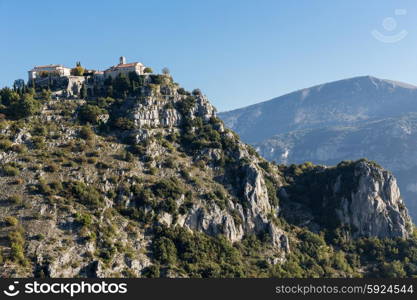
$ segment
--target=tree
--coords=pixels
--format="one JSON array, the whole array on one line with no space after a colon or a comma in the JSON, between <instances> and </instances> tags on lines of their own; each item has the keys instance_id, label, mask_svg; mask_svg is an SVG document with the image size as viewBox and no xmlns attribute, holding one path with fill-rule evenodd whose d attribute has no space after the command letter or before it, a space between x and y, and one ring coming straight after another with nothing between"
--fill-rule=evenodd
<instances>
[{"instance_id":1,"label":"tree","mask_svg":"<svg viewBox=\"0 0 417 300\"><path fill-rule=\"evenodd\" d=\"M87 89L85 85L86 84L82 84L80 91L80 98L82 99L86 99L87 97Z\"/></svg>"},{"instance_id":2,"label":"tree","mask_svg":"<svg viewBox=\"0 0 417 300\"><path fill-rule=\"evenodd\" d=\"M404 270L403 266L401 262L397 260L394 261L390 263L384 262L380 268L381 268L382 277L389 278L402 278L407 276L406 272Z\"/></svg>"},{"instance_id":3,"label":"tree","mask_svg":"<svg viewBox=\"0 0 417 300\"><path fill-rule=\"evenodd\" d=\"M42 98L46 99L47 100L51 100L51 95L52 93L50 89L49 88L47 89L43 89L42 92Z\"/></svg>"},{"instance_id":4,"label":"tree","mask_svg":"<svg viewBox=\"0 0 417 300\"><path fill-rule=\"evenodd\" d=\"M162 237L154 241L152 246L154 255L157 260L164 264L172 264L176 262L177 256L177 250L172 240L165 237Z\"/></svg>"},{"instance_id":5,"label":"tree","mask_svg":"<svg viewBox=\"0 0 417 300\"><path fill-rule=\"evenodd\" d=\"M169 75L170 74L170 70L166 67L165 66L162 70L162 73L165 75Z\"/></svg>"},{"instance_id":6,"label":"tree","mask_svg":"<svg viewBox=\"0 0 417 300\"><path fill-rule=\"evenodd\" d=\"M71 75L76 76L82 76L84 74L85 70L86 69L82 67L80 62L78 62L80 61L76 62L76 67L72 69L71 70Z\"/></svg>"},{"instance_id":7,"label":"tree","mask_svg":"<svg viewBox=\"0 0 417 300\"><path fill-rule=\"evenodd\" d=\"M87 104L88 105L84 105L80 108L78 116L81 122L95 124L97 124L99 120L99 116L105 112L102 109L95 105L91 105Z\"/></svg>"},{"instance_id":8,"label":"tree","mask_svg":"<svg viewBox=\"0 0 417 300\"><path fill-rule=\"evenodd\" d=\"M7 87L4 88L0 90L0 95L1 103L7 106L16 101L18 101L19 97L19 94Z\"/></svg>"},{"instance_id":9,"label":"tree","mask_svg":"<svg viewBox=\"0 0 417 300\"><path fill-rule=\"evenodd\" d=\"M119 96L123 96L125 92L129 91L131 84L129 79L126 75L126 74L121 73L115 79L113 84L114 90Z\"/></svg>"},{"instance_id":10,"label":"tree","mask_svg":"<svg viewBox=\"0 0 417 300\"><path fill-rule=\"evenodd\" d=\"M14 91L21 93L23 93L25 88L25 83L23 79L18 79L14 81L13 87Z\"/></svg>"},{"instance_id":11,"label":"tree","mask_svg":"<svg viewBox=\"0 0 417 300\"><path fill-rule=\"evenodd\" d=\"M34 100L32 95L28 94L24 94L21 98L16 101L13 101L8 108L6 112L7 116L13 119L20 119L28 117L34 114L39 111L40 107L40 103L39 102Z\"/></svg>"},{"instance_id":12,"label":"tree","mask_svg":"<svg viewBox=\"0 0 417 300\"><path fill-rule=\"evenodd\" d=\"M147 66L144 70L144 73L153 73L153 72L152 68L148 67Z\"/></svg>"},{"instance_id":13,"label":"tree","mask_svg":"<svg viewBox=\"0 0 417 300\"><path fill-rule=\"evenodd\" d=\"M192 92L193 95L195 96L202 95L202 94L201 90L197 88L198 89L194 89Z\"/></svg>"}]
</instances>

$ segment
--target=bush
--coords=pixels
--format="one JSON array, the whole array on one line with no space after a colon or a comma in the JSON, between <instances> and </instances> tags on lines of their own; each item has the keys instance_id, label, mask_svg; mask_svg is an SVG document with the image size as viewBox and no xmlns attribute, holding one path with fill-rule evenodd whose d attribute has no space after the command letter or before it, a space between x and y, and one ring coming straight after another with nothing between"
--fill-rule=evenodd
<instances>
[{"instance_id":1,"label":"bush","mask_svg":"<svg viewBox=\"0 0 417 300\"><path fill-rule=\"evenodd\" d=\"M47 131L45 127L40 125L35 126L32 130L31 133L34 136L45 136L47 133Z\"/></svg>"},{"instance_id":2,"label":"bush","mask_svg":"<svg viewBox=\"0 0 417 300\"><path fill-rule=\"evenodd\" d=\"M40 181L39 179L39 184L37 186L37 192L41 194L46 196L53 195L53 192L50 186L42 179Z\"/></svg>"},{"instance_id":3,"label":"bush","mask_svg":"<svg viewBox=\"0 0 417 300\"><path fill-rule=\"evenodd\" d=\"M19 153L23 153L27 151L27 149L25 145L19 144L14 144L16 145L12 145L12 147L10 149L14 152Z\"/></svg>"},{"instance_id":4,"label":"bush","mask_svg":"<svg viewBox=\"0 0 417 300\"><path fill-rule=\"evenodd\" d=\"M89 140L93 139L94 135L94 132L91 127L87 126L83 126L80 131L79 134L81 138L85 140Z\"/></svg>"},{"instance_id":5,"label":"bush","mask_svg":"<svg viewBox=\"0 0 417 300\"><path fill-rule=\"evenodd\" d=\"M51 164L50 164L44 167L44 171L47 172L53 173L58 171L59 169L58 165L57 165L53 163Z\"/></svg>"},{"instance_id":6,"label":"bush","mask_svg":"<svg viewBox=\"0 0 417 300\"><path fill-rule=\"evenodd\" d=\"M152 68L148 67L147 66L144 70L144 73L153 73L153 72Z\"/></svg>"},{"instance_id":7,"label":"bush","mask_svg":"<svg viewBox=\"0 0 417 300\"><path fill-rule=\"evenodd\" d=\"M152 187L153 191L156 196L166 200L167 199L177 200L179 198L184 194L185 194L185 191L180 182L174 177L173 177L169 179L162 179L158 182Z\"/></svg>"},{"instance_id":8,"label":"bush","mask_svg":"<svg viewBox=\"0 0 417 300\"><path fill-rule=\"evenodd\" d=\"M156 264L152 265L143 269L142 274L144 277L151 278L159 278L160 276L160 268L159 264Z\"/></svg>"},{"instance_id":9,"label":"bush","mask_svg":"<svg viewBox=\"0 0 417 300\"><path fill-rule=\"evenodd\" d=\"M34 148L37 149L43 149L45 146L45 141L44 137L40 136L36 136L32 138L32 143Z\"/></svg>"},{"instance_id":10,"label":"bush","mask_svg":"<svg viewBox=\"0 0 417 300\"><path fill-rule=\"evenodd\" d=\"M193 95L195 96L202 95L202 93L200 89L194 89L192 92Z\"/></svg>"},{"instance_id":11,"label":"bush","mask_svg":"<svg viewBox=\"0 0 417 300\"><path fill-rule=\"evenodd\" d=\"M84 226L88 226L92 225L93 221L92 215L86 214L77 213L75 217L76 222L77 222Z\"/></svg>"},{"instance_id":12,"label":"bush","mask_svg":"<svg viewBox=\"0 0 417 300\"><path fill-rule=\"evenodd\" d=\"M87 163L90 164L96 164L97 163L97 159L94 157L90 157L87 159Z\"/></svg>"},{"instance_id":13,"label":"bush","mask_svg":"<svg viewBox=\"0 0 417 300\"><path fill-rule=\"evenodd\" d=\"M123 160L125 160L127 162L133 162L134 160L134 156L131 152L127 151L124 153Z\"/></svg>"},{"instance_id":14,"label":"bush","mask_svg":"<svg viewBox=\"0 0 417 300\"><path fill-rule=\"evenodd\" d=\"M10 118L15 119L19 119L26 118L34 114L40 110L40 102L37 101L33 99L32 95L28 94L23 95L19 100L12 102L6 111L6 115Z\"/></svg>"},{"instance_id":15,"label":"bush","mask_svg":"<svg viewBox=\"0 0 417 300\"><path fill-rule=\"evenodd\" d=\"M154 255L157 260L164 264L172 264L176 262L177 258L177 250L172 240L165 237L161 237L153 242L152 246L153 252Z\"/></svg>"},{"instance_id":16,"label":"bush","mask_svg":"<svg viewBox=\"0 0 417 300\"><path fill-rule=\"evenodd\" d=\"M117 118L113 123L114 127L124 130L129 130L134 129L135 126L134 121L131 120L127 118L121 117L119 118Z\"/></svg>"},{"instance_id":17,"label":"bush","mask_svg":"<svg viewBox=\"0 0 417 300\"><path fill-rule=\"evenodd\" d=\"M8 234L8 239L10 243L11 252L10 253L11 260L15 262L20 263L24 265L28 264L25 258L23 248L25 241L23 236L21 232L17 231L13 231Z\"/></svg>"},{"instance_id":18,"label":"bush","mask_svg":"<svg viewBox=\"0 0 417 300\"><path fill-rule=\"evenodd\" d=\"M4 220L7 226L17 226L19 222L18 221L15 217L11 216L6 216Z\"/></svg>"},{"instance_id":19,"label":"bush","mask_svg":"<svg viewBox=\"0 0 417 300\"><path fill-rule=\"evenodd\" d=\"M5 139L1 139L0 142L0 150L8 151L9 150L12 148L12 142L9 140Z\"/></svg>"},{"instance_id":20,"label":"bush","mask_svg":"<svg viewBox=\"0 0 417 300\"><path fill-rule=\"evenodd\" d=\"M20 174L20 170L17 168L10 165L6 165L2 167L2 170L5 176L11 176L9 177L18 176Z\"/></svg>"},{"instance_id":21,"label":"bush","mask_svg":"<svg viewBox=\"0 0 417 300\"><path fill-rule=\"evenodd\" d=\"M70 184L71 188L70 191L72 195L73 196L81 203L88 206L95 207L101 207L104 200L99 191L92 186L89 186L81 182L74 182Z\"/></svg>"},{"instance_id":22,"label":"bush","mask_svg":"<svg viewBox=\"0 0 417 300\"><path fill-rule=\"evenodd\" d=\"M21 205L23 202L22 197L19 195L13 195L9 197L8 200L10 202L16 205Z\"/></svg>"},{"instance_id":23,"label":"bush","mask_svg":"<svg viewBox=\"0 0 417 300\"><path fill-rule=\"evenodd\" d=\"M105 111L99 107L95 105L91 105L88 104L81 106L78 113L78 117L81 122L84 123L98 124L99 120L99 116L105 113Z\"/></svg>"}]
</instances>

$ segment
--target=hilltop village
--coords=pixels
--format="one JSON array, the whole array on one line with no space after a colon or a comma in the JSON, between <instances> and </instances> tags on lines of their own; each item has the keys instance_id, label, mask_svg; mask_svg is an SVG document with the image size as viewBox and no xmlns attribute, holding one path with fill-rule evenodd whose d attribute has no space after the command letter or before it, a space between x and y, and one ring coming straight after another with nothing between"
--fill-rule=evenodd
<instances>
[{"instance_id":1,"label":"hilltop village","mask_svg":"<svg viewBox=\"0 0 417 300\"><path fill-rule=\"evenodd\" d=\"M126 57L119 57L119 64L110 67L103 71L85 69L78 61L74 68L69 68L59 64L55 64L40 66L36 66L32 69L28 71L28 86L40 90L50 90L53 98L70 98L102 96L111 94L111 91L106 90L106 86L112 86L112 82L117 79L122 80L127 78L138 81L139 76L152 73L152 69L139 62L126 63Z\"/></svg>"}]
</instances>

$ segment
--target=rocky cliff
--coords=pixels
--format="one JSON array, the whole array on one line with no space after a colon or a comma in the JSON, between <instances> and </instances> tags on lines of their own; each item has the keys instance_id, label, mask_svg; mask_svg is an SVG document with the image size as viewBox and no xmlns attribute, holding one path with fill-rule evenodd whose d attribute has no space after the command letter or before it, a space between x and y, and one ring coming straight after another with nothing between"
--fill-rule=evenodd
<instances>
[{"instance_id":1,"label":"rocky cliff","mask_svg":"<svg viewBox=\"0 0 417 300\"><path fill-rule=\"evenodd\" d=\"M286 202L287 208L284 213L290 219L297 219L297 216L304 216L298 219L298 225L307 225L313 230L317 231L323 228L343 228L349 236L354 238L363 237L377 237L384 238L409 237L412 231L412 222L402 199L395 179L392 174L374 163L366 160L360 160L355 162L342 162L336 167L318 167L306 164L299 169L291 170L291 168L285 170L287 178L293 183L281 189L281 193Z\"/></svg>"}]
</instances>

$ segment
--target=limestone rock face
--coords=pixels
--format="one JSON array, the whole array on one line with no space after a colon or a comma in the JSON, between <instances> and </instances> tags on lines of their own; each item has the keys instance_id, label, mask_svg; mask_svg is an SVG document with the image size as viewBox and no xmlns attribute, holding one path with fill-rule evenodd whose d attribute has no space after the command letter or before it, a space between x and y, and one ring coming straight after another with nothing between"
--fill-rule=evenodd
<instances>
[{"instance_id":1,"label":"limestone rock face","mask_svg":"<svg viewBox=\"0 0 417 300\"><path fill-rule=\"evenodd\" d=\"M408 238L412 231L412 222L400 194L395 177L390 173L375 163L364 159L354 162L344 162L335 167L316 167L299 176L311 177L311 182L298 183L296 178L294 186L289 186L281 189L280 196L284 201L284 215L289 220L294 220L298 226L307 226L311 231L318 232L325 229L342 229L347 236L351 238L369 237L388 238ZM304 191L299 202L300 196L293 193L298 190L297 185L301 185Z\"/></svg>"},{"instance_id":2,"label":"limestone rock face","mask_svg":"<svg viewBox=\"0 0 417 300\"><path fill-rule=\"evenodd\" d=\"M204 232L211 235L223 234L232 242L240 241L245 234L258 234L264 232L268 232L271 236L273 244L278 248L286 251L289 250L288 239L285 235L284 231L279 229L268 219L268 214L273 210L269 202L268 195L262 173L254 163L252 165L245 167L244 176L242 179L244 183L244 191L242 196L248 205L245 209L240 203L229 203L231 210L221 210L218 206L208 207L202 205L195 206L183 220L179 221L179 224L188 228ZM239 222L232 216L231 211L238 215L241 221ZM283 238L287 243L282 244Z\"/></svg>"},{"instance_id":3,"label":"limestone rock face","mask_svg":"<svg viewBox=\"0 0 417 300\"><path fill-rule=\"evenodd\" d=\"M354 238L359 236L387 238L401 237L406 238L409 236L411 228L411 220L400 194L396 179L390 172L373 166L365 162L359 162L356 166L355 171L355 175L358 179L358 185L356 191L351 192L351 199L343 198L341 207L337 212L343 224L347 224L358 230L353 233Z\"/></svg>"},{"instance_id":4,"label":"limestone rock face","mask_svg":"<svg viewBox=\"0 0 417 300\"><path fill-rule=\"evenodd\" d=\"M167 128L171 128L180 126L183 117L175 106L180 101L184 100L186 96L173 91L173 94L161 98L161 95L155 95L145 96L142 100L134 99L128 99L120 110L121 114L130 119L133 120L137 128L149 127L152 128L160 127ZM215 109L204 95L197 95L196 97L195 106L191 109L189 118L200 117L206 121L215 116Z\"/></svg>"}]
</instances>

